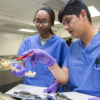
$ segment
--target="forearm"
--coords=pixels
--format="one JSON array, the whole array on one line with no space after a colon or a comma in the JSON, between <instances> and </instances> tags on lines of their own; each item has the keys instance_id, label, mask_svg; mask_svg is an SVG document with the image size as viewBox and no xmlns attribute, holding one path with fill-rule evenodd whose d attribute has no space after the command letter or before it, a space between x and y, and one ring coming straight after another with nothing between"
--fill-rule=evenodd
<instances>
[{"instance_id":1,"label":"forearm","mask_svg":"<svg viewBox=\"0 0 100 100\"><path fill-rule=\"evenodd\" d=\"M64 71L63 69L61 69L56 63L51 67L49 69L52 73L56 79L58 83L59 82L61 84L66 84L68 82L69 78L68 71Z\"/></svg>"}]
</instances>

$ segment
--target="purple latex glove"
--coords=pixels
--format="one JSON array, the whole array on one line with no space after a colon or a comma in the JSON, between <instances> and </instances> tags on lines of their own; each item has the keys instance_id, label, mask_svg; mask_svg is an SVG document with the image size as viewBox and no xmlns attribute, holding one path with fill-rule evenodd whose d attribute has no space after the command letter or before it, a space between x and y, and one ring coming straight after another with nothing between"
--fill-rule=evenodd
<instances>
[{"instance_id":1,"label":"purple latex glove","mask_svg":"<svg viewBox=\"0 0 100 100\"><path fill-rule=\"evenodd\" d=\"M95 97L94 98L90 98L87 100L100 100L100 97Z\"/></svg>"},{"instance_id":2,"label":"purple latex glove","mask_svg":"<svg viewBox=\"0 0 100 100\"><path fill-rule=\"evenodd\" d=\"M20 64L16 63L12 65L14 66L13 67L17 68L18 69L20 70L18 71L12 71L13 74L18 77L24 77L25 73L25 68L23 68Z\"/></svg>"},{"instance_id":3,"label":"purple latex glove","mask_svg":"<svg viewBox=\"0 0 100 100\"><path fill-rule=\"evenodd\" d=\"M57 89L58 91L59 86L58 82L55 82L49 86L50 87L46 89L42 92L49 93L56 93Z\"/></svg>"},{"instance_id":4,"label":"purple latex glove","mask_svg":"<svg viewBox=\"0 0 100 100\"><path fill-rule=\"evenodd\" d=\"M30 59L30 63L31 62L33 66L36 65L37 62L39 62L43 64L45 64L49 67L52 67L50 66L54 65L55 61L55 59L46 52L42 50L38 49L34 49L27 51L22 54L24 56L29 54L33 52L33 54L29 56L24 58L23 61L24 62L29 59Z\"/></svg>"}]
</instances>

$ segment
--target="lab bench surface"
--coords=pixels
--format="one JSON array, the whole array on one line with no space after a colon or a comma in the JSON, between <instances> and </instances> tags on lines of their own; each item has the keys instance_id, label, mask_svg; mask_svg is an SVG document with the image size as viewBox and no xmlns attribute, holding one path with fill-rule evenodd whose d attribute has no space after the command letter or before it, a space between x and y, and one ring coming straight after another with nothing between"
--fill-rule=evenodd
<instances>
[{"instance_id":1,"label":"lab bench surface","mask_svg":"<svg viewBox=\"0 0 100 100\"><path fill-rule=\"evenodd\" d=\"M58 93L54 93L48 94L43 92L43 91L46 87L31 86L29 85L20 84L10 90L5 93L13 97L23 97L21 98L26 97L27 98L28 97L33 98L38 97L42 98L37 100L89 100L87 99L89 98L94 98L94 96L89 95L76 92L68 92ZM31 100L35 100L37 99L28 99Z\"/></svg>"}]
</instances>

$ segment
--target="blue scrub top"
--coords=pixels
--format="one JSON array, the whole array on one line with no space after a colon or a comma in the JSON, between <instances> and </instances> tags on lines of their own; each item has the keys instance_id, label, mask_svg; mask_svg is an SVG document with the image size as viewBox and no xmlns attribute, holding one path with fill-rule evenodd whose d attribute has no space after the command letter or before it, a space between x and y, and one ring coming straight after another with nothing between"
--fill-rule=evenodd
<instances>
[{"instance_id":1,"label":"blue scrub top","mask_svg":"<svg viewBox=\"0 0 100 100\"><path fill-rule=\"evenodd\" d=\"M70 80L68 84L67 83L68 90L73 91L81 92L84 93L96 96L100 96L100 29L97 34L95 36L91 41L88 47L85 47L81 40L79 40L73 43L72 44L69 49L67 54L68 54L64 63L64 67L65 65L69 70L69 74Z\"/></svg>"},{"instance_id":2,"label":"blue scrub top","mask_svg":"<svg viewBox=\"0 0 100 100\"><path fill-rule=\"evenodd\" d=\"M20 57L22 54L22 53L28 50L33 49L41 49L46 51L47 52L56 59L56 61L60 67L62 67L65 59L65 57L67 53L67 48L68 48L66 43L65 40L60 38L60 37L53 35L52 36L48 41L47 39L47 42L42 46L39 36L39 34L33 36L31 36L27 38L24 40L23 41L19 49L18 54ZM54 81L54 78L51 72L49 71L48 66L43 64L39 63L35 66L32 66L29 60L25 63L25 68L27 73L30 69L32 72L36 72L37 73L36 76L32 78L30 77L25 76L24 83L28 85L32 85L36 86L47 87L51 85Z\"/></svg>"}]
</instances>

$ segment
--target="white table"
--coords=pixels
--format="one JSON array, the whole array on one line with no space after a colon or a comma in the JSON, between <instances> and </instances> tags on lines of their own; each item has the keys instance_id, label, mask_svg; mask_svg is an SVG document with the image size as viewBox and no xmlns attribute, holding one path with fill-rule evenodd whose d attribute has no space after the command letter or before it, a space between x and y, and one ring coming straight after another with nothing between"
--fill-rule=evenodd
<instances>
[{"instance_id":1,"label":"white table","mask_svg":"<svg viewBox=\"0 0 100 100\"><path fill-rule=\"evenodd\" d=\"M40 87L27 85L21 84L18 85L5 93L11 96L15 96L13 97L19 96L15 94L17 92L24 91L28 92L32 94L38 95L42 98L45 98L47 96L52 96L54 99L55 94L51 94L43 93L43 90L47 88L48 87ZM88 100L88 98L92 98L95 96L91 96L89 95L76 92L66 92L62 93L62 94L73 100Z\"/></svg>"},{"instance_id":2,"label":"white table","mask_svg":"<svg viewBox=\"0 0 100 100\"><path fill-rule=\"evenodd\" d=\"M96 96L93 96L81 93L75 92L63 92L62 94L72 100L88 100L88 98L94 98ZM48 95L53 97L53 99L55 99L54 96L56 94L48 94Z\"/></svg>"}]
</instances>

